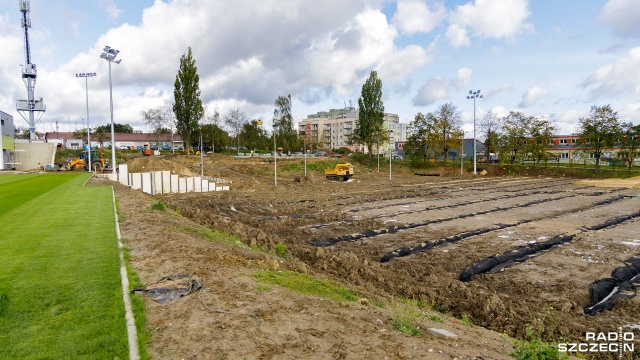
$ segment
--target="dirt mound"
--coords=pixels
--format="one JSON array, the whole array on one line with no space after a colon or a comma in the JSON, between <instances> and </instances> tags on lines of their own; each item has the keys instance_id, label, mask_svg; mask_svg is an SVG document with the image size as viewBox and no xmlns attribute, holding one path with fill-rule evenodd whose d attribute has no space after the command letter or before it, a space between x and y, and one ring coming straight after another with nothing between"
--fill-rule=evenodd
<instances>
[{"instance_id":1,"label":"dirt mound","mask_svg":"<svg viewBox=\"0 0 640 360\"><path fill-rule=\"evenodd\" d=\"M170 156L165 157L153 156L146 156L144 157L139 157L133 158L127 161L128 169L129 172L138 172L161 171L170 171L174 174L185 176L194 176L193 171L186 166L175 161L172 161Z\"/></svg>"},{"instance_id":2,"label":"dirt mound","mask_svg":"<svg viewBox=\"0 0 640 360\"><path fill-rule=\"evenodd\" d=\"M636 188L640 188L640 176L636 177L623 179L616 178L614 179L592 180L581 180L577 183L596 186L601 187L617 187Z\"/></svg>"}]
</instances>

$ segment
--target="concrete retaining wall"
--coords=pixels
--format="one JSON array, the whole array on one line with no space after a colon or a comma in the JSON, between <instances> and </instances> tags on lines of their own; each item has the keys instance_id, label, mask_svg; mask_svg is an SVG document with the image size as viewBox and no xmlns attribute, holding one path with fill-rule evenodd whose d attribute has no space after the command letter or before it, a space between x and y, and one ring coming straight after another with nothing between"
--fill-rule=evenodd
<instances>
[{"instance_id":1,"label":"concrete retaining wall","mask_svg":"<svg viewBox=\"0 0 640 360\"><path fill-rule=\"evenodd\" d=\"M111 174L97 174L98 177L106 178L113 181L117 181L136 190L141 190L146 193L154 195L159 194L197 192L229 191L230 187L231 181L224 179L198 176L185 178L172 174L168 171L159 171L140 173L128 173L125 163L119 166L120 172L115 177Z\"/></svg>"}]
</instances>

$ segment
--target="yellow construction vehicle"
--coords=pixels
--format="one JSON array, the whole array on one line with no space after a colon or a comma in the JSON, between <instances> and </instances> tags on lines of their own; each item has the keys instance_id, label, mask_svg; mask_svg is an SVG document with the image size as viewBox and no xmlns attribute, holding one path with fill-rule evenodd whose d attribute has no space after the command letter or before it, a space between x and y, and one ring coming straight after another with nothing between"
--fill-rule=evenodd
<instances>
[{"instance_id":1,"label":"yellow construction vehicle","mask_svg":"<svg viewBox=\"0 0 640 360\"><path fill-rule=\"evenodd\" d=\"M87 152L83 150L80 154L79 158L66 160L68 162L61 164L61 168L72 171L84 169L87 170ZM101 148L99 155L97 150L91 150L91 159L89 163L91 164L91 170L98 171L105 169L107 164L106 164L104 159L104 155Z\"/></svg>"},{"instance_id":2,"label":"yellow construction vehicle","mask_svg":"<svg viewBox=\"0 0 640 360\"><path fill-rule=\"evenodd\" d=\"M325 169L325 173L326 179L333 181L346 181L350 179L354 174L354 170L353 166L349 163L343 163L341 164L337 164L334 169Z\"/></svg>"}]
</instances>

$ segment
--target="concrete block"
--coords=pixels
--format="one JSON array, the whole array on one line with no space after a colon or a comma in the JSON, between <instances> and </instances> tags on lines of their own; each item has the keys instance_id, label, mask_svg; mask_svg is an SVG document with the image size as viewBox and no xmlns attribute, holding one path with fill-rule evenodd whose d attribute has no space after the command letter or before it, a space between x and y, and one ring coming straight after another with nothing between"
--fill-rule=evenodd
<instances>
[{"instance_id":1,"label":"concrete block","mask_svg":"<svg viewBox=\"0 0 640 360\"><path fill-rule=\"evenodd\" d=\"M170 171L163 171L161 172L162 176L162 192L163 194L167 194L171 193L171 176Z\"/></svg>"},{"instance_id":2,"label":"concrete block","mask_svg":"<svg viewBox=\"0 0 640 360\"><path fill-rule=\"evenodd\" d=\"M148 194L152 194L152 173L150 172L144 172L146 173L142 173L142 190L143 192Z\"/></svg>"},{"instance_id":3,"label":"concrete block","mask_svg":"<svg viewBox=\"0 0 640 360\"><path fill-rule=\"evenodd\" d=\"M153 193L156 194L163 194L162 173L161 171L156 171L154 172L153 173Z\"/></svg>"},{"instance_id":4,"label":"concrete block","mask_svg":"<svg viewBox=\"0 0 640 360\"><path fill-rule=\"evenodd\" d=\"M427 332L437 338L444 339L456 339L458 336L455 334L443 329L430 328L426 328Z\"/></svg>"},{"instance_id":5,"label":"concrete block","mask_svg":"<svg viewBox=\"0 0 640 360\"><path fill-rule=\"evenodd\" d=\"M202 192L202 178L200 177L195 177L194 180L194 192Z\"/></svg>"},{"instance_id":6,"label":"concrete block","mask_svg":"<svg viewBox=\"0 0 640 360\"><path fill-rule=\"evenodd\" d=\"M223 189L221 190L225 191L229 191L229 186L223 186Z\"/></svg>"},{"instance_id":7,"label":"concrete block","mask_svg":"<svg viewBox=\"0 0 640 360\"><path fill-rule=\"evenodd\" d=\"M215 191L223 191L223 187L221 186L215 186Z\"/></svg>"},{"instance_id":8,"label":"concrete block","mask_svg":"<svg viewBox=\"0 0 640 360\"><path fill-rule=\"evenodd\" d=\"M118 168L119 172L118 173L118 180L121 184L125 185L129 185L128 167L127 164L120 164Z\"/></svg>"},{"instance_id":9,"label":"concrete block","mask_svg":"<svg viewBox=\"0 0 640 360\"><path fill-rule=\"evenodd\" d=\"M177 175L170 175L170 192L173 193L178 193L179 191L179 176Z\"/></svg>"},{"instance_id":10,"label":"concrete block","mask_svg":"<svg viewBox=\"0 0 640 360\"><path fill-rule=\"evenodd\" d=\"M142 174L140 173L132 173L132 180L131 185L132 189L136 190L140 190L142 187Z\"/></svg>"},{"instance_id":11,"label":"concrete block","mask_svg":"<svg viewBox=\"0 0 640 360\"><path fill-rule=\"evenodd\" d=\"M187 185L187 183L186 178L179 178L178 181L178 192L181 193L186 193Z\"/></svg>"},{"instance_id":12,"label":"concrete block","mask_svg":"<svg viewBox=\"0 0 640 360\"><path fill-rule=\"evenodd\" d=\"M194 177L187 177L186 179L185 177L186 183L186 192L193 192L194 190Z\"/></svg>"},{"instance_id":13,"label":"concrete block","mask_svg":"<svg viewBox=\"0 0 640 360\"><path fill-rule=\"evenodd\" d=\"M201 191L204 192L208 192L210 188L210 184L208 180L201 180Z\"/></svg>"}]
</instances>

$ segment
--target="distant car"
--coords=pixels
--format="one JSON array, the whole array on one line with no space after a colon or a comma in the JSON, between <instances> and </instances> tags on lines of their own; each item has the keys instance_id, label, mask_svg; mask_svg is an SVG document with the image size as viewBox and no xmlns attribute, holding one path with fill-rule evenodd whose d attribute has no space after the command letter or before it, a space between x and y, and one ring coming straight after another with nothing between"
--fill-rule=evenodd
<instances>
[{"instance_id":1,"label":"distant car","mask_svg":"<svg viewBox=\"0 0 640 360\"><path fill-rule=\"evenodd\" d=\"M404 158L400 155L393 155L393 160L401 160Z\"/></svg>"},{"instance_id":2,"label":"distant car","mask_svg":"<svg viewBox=\"0 0 640 360\"><path fill-rule=\"evenodd\" d=\"M180 151L184 150L183 146L180 146L176 145L175 147L174 145L174 150L178 150Z\"/></svg>"},{"instance_id":3,"label":"distant car","mask_svg":"<svg viewBox=\"0 0 640 360\"><path fill-rule=\"evenodd\" d=\"M144 150L144 146L140 145L141 146L137 146L137 150L140 151Z\"/></svg>"},{"instance_id":4,"label":"distant car","mask_svg":"<svg viewBox=\"0 0 640 360\"><path fill-rule=\"evenodd\" d=\"M164 144L162 149L166 151L167 150L171 150L171 146L166 144Z\"/></svg>"},{"instance_id":5,"label":"distant car","mask_svg":"<svg viewBox=\"0 0 640 360\"><path fill-rule=\"evenodd\" d=\"M122 145L118 147L120 148L118 149L123 150L129 150L129 146L126 146Z\"/></svg>"},{"instance_id":6,"label":"distant car","mask_svg":"<svg viewBox=\"0 0 640 360\"><path fill-rule=\"evenodd\" d=\"M150 148L152 150L157 150L159 149L157 144L153 144L155 145L151 145Z\"/></svg>"}]
</instances>

